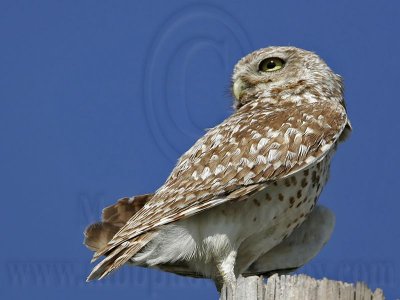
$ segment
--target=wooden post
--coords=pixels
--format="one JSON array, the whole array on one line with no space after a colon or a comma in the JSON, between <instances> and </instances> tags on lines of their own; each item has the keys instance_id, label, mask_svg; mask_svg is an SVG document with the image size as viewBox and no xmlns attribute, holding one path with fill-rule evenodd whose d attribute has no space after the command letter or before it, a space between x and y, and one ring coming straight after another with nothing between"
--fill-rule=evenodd
<instances>
[{"instance_id":1,"label":"wooden post","mask_svg":"<svg viewBox=\"0 0 400 300\"><path fill-rule=\"evenodd\" d=\"M236 289L233 297L229 290L224 286L221 292L220 300L296 300L300 299L309 300L361 300L365 299L372 300L385 300L382 289L377 289L373 292L363 283L359 282L355 285L338 281L329 280L325 278L321 280L314 279L306 275L285 275L279 276L276 274L268 278L266 285L261 277L254 276L246 277L239 277L237 283Z\"/></svg>"}]
</instances>

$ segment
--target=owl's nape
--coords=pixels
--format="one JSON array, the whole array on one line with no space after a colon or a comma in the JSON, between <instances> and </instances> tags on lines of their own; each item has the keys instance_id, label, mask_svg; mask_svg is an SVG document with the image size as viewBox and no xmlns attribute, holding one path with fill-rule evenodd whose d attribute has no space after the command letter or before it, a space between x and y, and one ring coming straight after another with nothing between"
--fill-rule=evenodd
<instances>
[{"instance_id":1,"label":"owl's nape","mask_svg":"<svg viewBox=\"0 0 400 300\"><path fill-rule=\"evenodd\" d=\"M94 259L106 256L93 270L87 280L100 279L127 263L134 265L158 268L184 275L214 279L218 286L224 284L233 286L239 274L260 274L279 269L292 269L309 260L318 252L331 234L321 223L315 228L315 214L321 211L315 208L319 197L328 179L330 163L339 142L343 140L351 128L344 106L342 82L316 54L293 47L269 47L254 52L241 59L235 67L232 79L237 111L220 124L208 131L182 156L166 181L154 194L124 200L105 210L102 223L88 228L87 235L87 244L95 252ZM297 244L298 237L305 233L312 237L321 231L327 233L318 242ZM299 257L295 252L305 248L307 253L302 260L285 265L280 262L288 262ZM280 253L293 253L285 256Z\"/></svg>"}]
</instances>

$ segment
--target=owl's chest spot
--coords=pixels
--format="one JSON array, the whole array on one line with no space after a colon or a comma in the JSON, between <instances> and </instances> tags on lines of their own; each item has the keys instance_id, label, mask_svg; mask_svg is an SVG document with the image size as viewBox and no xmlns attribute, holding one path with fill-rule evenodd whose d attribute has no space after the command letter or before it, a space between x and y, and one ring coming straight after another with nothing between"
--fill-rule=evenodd
<instances>
[{"instance_id":1,"label":"owl's chest spot","mask_svg":"<svg viewBox=\"0 0 400 300\"><path fill-rule=\"evenodd\" d=\"M197 229L199 242L214 234L224 234L229 237L232 243L240 243L252 236L260 233L268 235L272 240L280 241L288 235L293 229L301 224L306 218L309 213L314 207L320 193L327 179L329 166L329 161L324 160L317 165L271 184L267 187L254 195L245 200L228 202L212 209L206 211L185 221L191 228L192 226Z\"/></svg>"},{"instance_id":2,"label":"owl's chest spot","mask_svg":"<svg viewBox=\"0 0 400 300\"><path fill-rule=\"evenodd\" d=\"M314 207L323 188L328 178L329 168L329 160L323 161L312 167L284 179L279 180L250 198L247 201L249 205L253 204L251 210L253 214L253 218L249 217L245 222L250 226L255 227L255 233L268 231L273 239L281 240L285 238L297 227L305 220Z\"/></svg>"}]
</instances>

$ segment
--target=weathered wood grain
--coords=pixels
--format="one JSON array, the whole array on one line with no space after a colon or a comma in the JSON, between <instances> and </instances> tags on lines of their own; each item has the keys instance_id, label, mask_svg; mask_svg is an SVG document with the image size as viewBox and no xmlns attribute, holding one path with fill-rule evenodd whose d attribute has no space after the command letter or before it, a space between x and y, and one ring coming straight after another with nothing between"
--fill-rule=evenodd
<instances>
[{"instance_id":1,"label":"weathered wood grain","mask_svg":"<svg viewBox=\"0 0 400 300\"><path fill-rule=\"evenodd\" d=\"M235 289L229 289L224 286L221 292L220 300L296 300L300 299L309 300L372 300L385 300L382 289L377 289L373 292L363 283L359 282L355 284L345 283L340 281L336 281L325 279L318 280L305 275L272 275L265 284L262 277L252 276L246 278L242 277L239 278Z\"/></svg>"}]
</instances>

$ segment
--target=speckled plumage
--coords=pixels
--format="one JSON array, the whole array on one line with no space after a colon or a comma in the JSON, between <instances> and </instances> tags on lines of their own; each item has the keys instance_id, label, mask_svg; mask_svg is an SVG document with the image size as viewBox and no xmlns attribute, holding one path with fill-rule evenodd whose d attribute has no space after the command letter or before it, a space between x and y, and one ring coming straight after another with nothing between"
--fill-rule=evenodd
<instances>
[{"instance_id":1,"label":"speckled plumage","mask_svg":"<svg viewBox=\"0 0 400 300\"><path fill-rule=\"evenodd\" d=\"M319 195L328 178L330 160L338 143L350 129L344 104L342 82L316 54L293 47L270 47L253 52L239 61L234 70L233 83L236 111L221 124L211 129L183 155L167 180L154 194L144 196L140 205L118 223L119 209L129 208L136 200L124 200L114 208L109 208L103 223L87 228L86 237L91 249L96 251L94 259L106 254L105 259L94 268L88 279L101 278L125 263L130 262L137 265L187 270L178 273L190 273L214 279L219 285L223 282L232 283L239 274L246 273L258 260L288 237L296 227L300 226L312 210ZM260 62L269 57L277 57L286 62L281 69L273 72L264 72L259 69Z\"/></svg>"}]
</instances>

